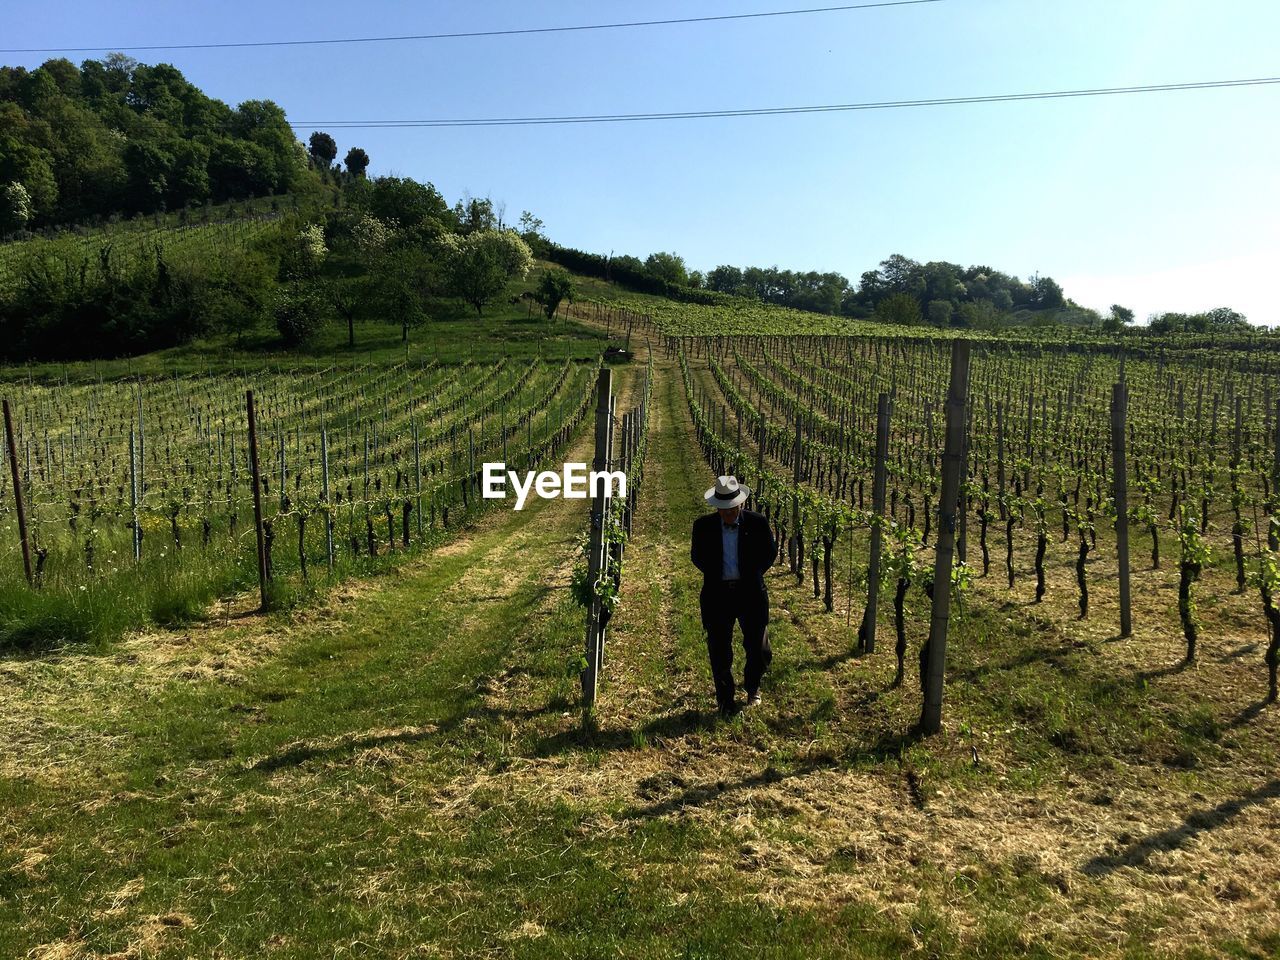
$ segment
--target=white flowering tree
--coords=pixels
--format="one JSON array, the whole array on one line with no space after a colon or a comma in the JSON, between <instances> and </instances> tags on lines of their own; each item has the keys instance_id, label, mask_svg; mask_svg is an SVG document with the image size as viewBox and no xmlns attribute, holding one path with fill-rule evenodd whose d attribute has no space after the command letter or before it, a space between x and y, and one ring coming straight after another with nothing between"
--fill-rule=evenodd
<instances>
[{"instance_id":1,"label":"white flowering tree","mask_svg":"<svg viewBox=\"0 0 1280 960\"><path fill-rule=\"evenodd\" d=\"M512 229L500 230L481 230L465 235L447 234L440 241L441 260L450 293L475 308L479 315L484 307L500 295L511 281L524 278L533 265L533 256L528 244Z\"/></svg>"}]
</instances>

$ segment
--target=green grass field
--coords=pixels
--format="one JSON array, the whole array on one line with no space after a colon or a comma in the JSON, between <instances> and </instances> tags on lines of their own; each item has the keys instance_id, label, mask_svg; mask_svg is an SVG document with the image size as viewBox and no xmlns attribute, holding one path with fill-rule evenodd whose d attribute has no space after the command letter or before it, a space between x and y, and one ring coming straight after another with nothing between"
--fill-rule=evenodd
<instances>
[{"instance_id":1,"label":"green grass field","mask_svg":"<svg viewBox=\"0 0 1280 960\"><path fill-rule=\"evenodd\" d=\"M1091 621L1073 620L1069 564L1052 567L1048 603L1033 607L1028 584L980 583L952 632L945 732L921 741L909 732L920 705L914 680L892 688L893 652L852 656L860 605L841 587L832 614L780 564L769 573L775 658L759 712L716 718L687 538L712 472L700 455L676 363L657 359L646 479L608 644L595 726L582 728L578 676L584 622L567 589L587 520L584 501L538 500L519 513L499 506L425 550L330 587L290 610L259 615L252 594L227 593L196 623L136 632L100 647L0 657L0 717L9 736L0 771L0 956L44 958L205 957L832 958L855 957L1280 957L1280 735L1257 662L1266 627L1230 595L1230 570L1206 570L1202 606L1206 651L1194 668L1176 669L1181 640L1168 630L1169 585L1154 575L1137 581L1141 616L1131 641L1111 641L1105 592ZM516 308L411 332L410 358L598 355L603 334L586 322L545 324ZM52 380L321 362L346 350L339 331L296 361L216 344L107 364L4 371ZM398 327L361 327L362 359L403 360ZM618 410L635 401L641 367L617 368ZM910 601L912 650L928 631L922 597ZM587 424L563 459L591 459Z\"/></svg>"}]
</instances>

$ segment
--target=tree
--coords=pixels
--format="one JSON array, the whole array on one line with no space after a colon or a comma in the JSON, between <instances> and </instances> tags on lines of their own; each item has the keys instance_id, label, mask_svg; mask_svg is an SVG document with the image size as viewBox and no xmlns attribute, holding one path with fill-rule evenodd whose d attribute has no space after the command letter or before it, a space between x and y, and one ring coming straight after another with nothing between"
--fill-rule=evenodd
<instances>
[{"instance_id":1,"label":"tree","mask_svg":"<svg viewBox=\"0 0 1280 960\"><path fill-rule=\"evenodd\" d=\"M929 302L927 314L928 322L932 325L945 328L951 324L953 312L953 304L948 300L934 300Z\"/></svg>"},{"instance_id":2,"label":"tree","mask_svg":"<svg viewBox=\"0 0 1280 960\"><path fill-rule=\"evenodd\" d=\"M32 205L29 193L21 182L10 182L0 189L0 237L23 230L32 217Z\"/></svg>"},{"instance_id":3,"label":"tree","mask_svg":"<svg viewBox=\"0 0 1280 960\"><path fill-rule=\"evenodd\" d=\"M359 178L365 176L370 160L366 152L358 147L353 147L346 154L344 161L347 171L351 176Z\"/></svg>"},{"instance_id":4,"label":"tree","mask_svg":"<svg viewBox=\"0 0 1280 960\"><path fill-rule=\"evenodd\" d=\"M402 341L407 342L410 328L418 326L425 322L429 316L428 305L441 287L439 264L431 259L423 249L413 246L400 246L385 250L374 262L370 276L372 297L382 313L395 318L402 327Z\"/></svg>"},{"instance_id":5,"label":"tree","mask_svg":"<svg viewBox=\"0 0 1280 960\"><path fill-rule=\"evenodd\" d=\"M433 240L454 225L453 216L444 198L431 183L420 183L409 178L384 176L372 180L367 206L369 213L385 222L395 221L403 231L422 242Z\"/></svg>"},{"instance_id":6,"label":"tree","mask_svg":"<svg viewBox=\"0 0 1280 960\"><path fill-rule=\"evenodd\" d=\"M161 208L168 193L175 163L175 157L164 150L157 143L146 141L134 141L125 146L124 156L128 177L125 199L127 209L133 212L148 213Z\"/></svg>"},{"instance_id":7,"label":"tree","mask_svg":"<svg viewBox=\"0 0 1280 960\"><path fill-rule=\"evenodd\" d=\"M454 216L460 230L467 234L485 231L491 231L497 229L497 217L494 211L493 202L488 198L472 198L468 197L465 201L461 200L455 205Z\"/></svg>"},{"instance_id":8,"label":"tree","mask_svg":"<svg viewBox=\"0 0 1280 960\"><path fill-rule=\"evenodd\" d=\"M682 257L674 253L662 252L652 253L646 260L644 266L649 273L669 283L680 285L687 285L688 277L685 263Z\"/></svg>"},{"instance_id":9,"label":"tree","mask_svg":"<svg viewBox=\"0 0 1280 960\"><path fill-rule=\"evenodd\" d=\"M549 242L543 232L544 222L529 211L523 211L519 220L519 231L521 236L530 247L536 256L545 256L548 250Z\"/></svg>"},{"instance_id":10,"label":"tree","mask_svg":"<svg viewBox=\"0 0 1280 960\"><path fill-rule=\"evenodd\" d=\"M708 289L719 292L734 294L738 292L743 282L743 273L739 268L729 265L720 265L707 274L705 283Z\"/></svg>"},{"instance_id":11,"label":"tree","mask_svg":"<svg viewBox=\"0 0 1280 960\"><path fill-rule=\"evenodd\" d=\"M528 210L522 212L519 220L520 234L526 242L532 244L536 241L545 239L542 233L545 223Z\"/></svg>"},{"instance_id":12,"label":"tree","mask_svg":"<svg viewBox=\"0 0 1280 960\"><path fill-rule=\"evenodd\" d=\"M501 293L511 280L524 277L533 264L532 252L522 238L513 230L484 230L463 235L449 234L440 239L441 258L450 292L475 308L478 316L484 307Z\"/></svg>"},{"instance_id":13,"label":"tree","mask_svg":"<svg viewBox=\"0 0 1280 960\"><path fill-rule=\"evenodd\" d=\"M1051 277L1035 277L1032 284L1032 294L1029 305L1036 309L1054 309L1064 307L1065 301L1062 289Z\"/></svg>"},{"instance_id":14,"label":"tree","mask_svg":"<svg viewBox=\"0 0 1280 960\"><path fill-rule=\"evenodd\" d=\"M913 297L904 293L894 293L887 297L878 304L875 310L875 318L882 322L901 325L916 325L922 321L922 317L919 302Z\"/></svg>"},{"instance_id":15,"label":"tree","mask_svg":"<svg viewBox=\"0 0 1280 960\"><path fill-rule=\"evenodd\" d=\"M547 319L551 319L555 314L561 302L567 300L572 304L574 297L574 291L571 274L562 269L556 268L543 272L533 298L542 306Z\"/></svg>"},{"instance_id":16,"label":"tree","mask_svg":"<svg viewBox=\"0 0 1280 960\"><path fill-rule=\"evenodd\" d=\"M298 284L282 288L278 293L274 308L274 315L277 328L284 342L291 346L302 345L310 342L324 325L324 316L316 293L310 285Z\"/></svg>"},{"instance_id":17,"label":"tree","mask_svg":"<svg viewBox=\"0 0 1280 960\"><path fill-rule=\"evenodd\" d=\"M308 143L308 152L313 163L319 168L326 170L330 169L337 155L337 146L333 137L326 132L316 131L311 134Z\"/></svg>"},{"instance_id":18,"label":"tree","mask_svg":"<svg viewBox=\"0 0 1280 960\"><path fill-rule=\"evenodd\" d=\"M1134 319L1134 310L1116 304L1111 306L1110 314L1102 322L1102 331L1109 333L1117 333L1122 331L1127 325L1132 323Z\"/></svg>"}]
</instances>

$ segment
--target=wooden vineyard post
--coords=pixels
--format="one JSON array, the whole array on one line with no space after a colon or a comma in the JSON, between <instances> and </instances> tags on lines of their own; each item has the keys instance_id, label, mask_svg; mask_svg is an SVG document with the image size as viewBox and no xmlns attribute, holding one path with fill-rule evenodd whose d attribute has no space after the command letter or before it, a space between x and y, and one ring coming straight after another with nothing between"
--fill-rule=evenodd
<instances>
[{"instance_id":1,"label":"wooden vineyard post","mask_svg":"<svg viewBox=\"0 0 1280 960\"><path fill-rule=\"evenodd\" d=\"M252 390L246 391L249 444L249 453L254 512L259 577L262 608L266 609L268 602L267 569L263 522L255 408Z\"/></svg>"},{"instance_id":2,"label":"wooden vineyard post","mask_svg":"<svg viewBox=\"0 0 1280 960\"><path fill-rule=\"evenodd\" d=\"M582 677L584 719L591 714L596 700L602 631L601 624L601 606L595 587L602 574L604 554L604 538L608 504L606 496L596 496L591 500L587 582L591 597L587 613L585 652L585 666ZM595 452L592 470L600 472L608 470L612 371L607 367L600 370L597 385L597 404L595 426Z\"/></svg>"},{"instance_id":3,"label":"wooden vineyard post","mask_svg":"<svg viewBox=\"0 0 1280 960\"><path fill-rule=\"evenodd\" d=\"M941 731L945 659L951 592L951 577L956 525L956 511L961 477L964 471L965 439L964 435L970 351L970 342L958 339L952 342L950 384L946 404L946 426L938 532L935 544L932 608L924 689L924 700L920 725L922 734L931 735Z\"/></svg>"},{"instance_id":4,"label":"wooden vineyard post","mask_svg":"<svg viewBox=\"0 0 1280 960\"><path fill-rule=\"evenodd\" d=\"M25 574L29 584L33 586L35 582L31 564L31 557L22 487L18 464L18 454L9 401L6 398L3 402L3 415L15 502Z\"/></svg>"},{"instance_id":5,"label":"wooden vineyard post","mask_svg":"<svg viewBox=\"0 0 1280 960\"><path fill-rule=\"evenodd\" d=\"M1130 578L1128 498L1126 448L1127 384L1122 380L1112 386L1111 423L1113 466L1114 504L1116 511L1116 525L1120 613L1120 637L1129 637L1132 632Z\"/></svg>"},{"instance_id":6,"label":"wooden vineyard post","mask_svg":"<svg viewBox=\"0 0 1280 960\"><path fill-rule=\"evenodd\" d=\"M874 467L872 517L871 550L868 571L868 590L867 603L858 636L858 647L863 652L869 654L874 652L883 536L885 501L887 481L887 461L890 418L889 394L882 392L878 395L877 416L876 449Z\"/></svg>"},{"instance_id":7,"label":"wooden vineyard post","mask_svg":"<svg viewBox=\"0 0 1280 960\"><path fill-rule=\"evenodd\" d=\"M324 507L326 542L326 552L328 567L331 572L335 562L335 555L333 537L333 524L332 507L330 501L329 455L327 429L322 428L321 433L322 498Z\"/></svg>"}]
</instances>

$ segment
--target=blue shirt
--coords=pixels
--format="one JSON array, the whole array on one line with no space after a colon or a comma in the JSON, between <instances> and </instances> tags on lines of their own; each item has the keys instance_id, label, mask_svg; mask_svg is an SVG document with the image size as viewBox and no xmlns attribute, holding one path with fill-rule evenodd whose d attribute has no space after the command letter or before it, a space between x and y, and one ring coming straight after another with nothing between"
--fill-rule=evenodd
<instances>
[{"instance_id":1,"label":"blue shirt","mask_svg":"<svg viewBox=\"0 0 1280 960\"><path fill-rule=\"evenodd\" d=\"M725 525L722 520L721 525L723 553L722 572L722 581L739 580L739 531L740 521L730 526Z\"/></svg>"}]
</instances>

